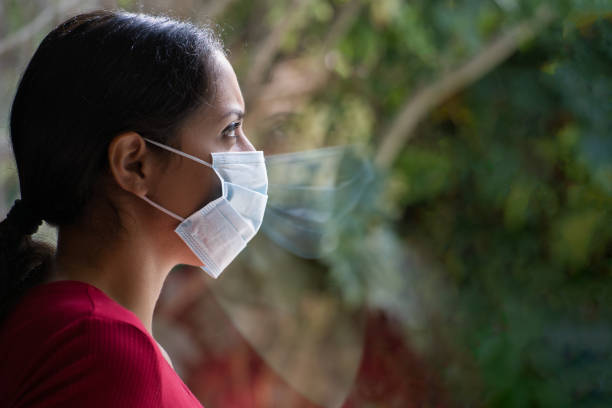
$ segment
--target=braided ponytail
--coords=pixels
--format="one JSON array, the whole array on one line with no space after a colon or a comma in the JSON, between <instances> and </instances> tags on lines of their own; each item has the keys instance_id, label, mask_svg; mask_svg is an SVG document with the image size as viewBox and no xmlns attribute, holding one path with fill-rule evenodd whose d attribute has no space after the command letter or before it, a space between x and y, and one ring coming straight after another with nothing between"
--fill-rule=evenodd
<instances>
[{"instance_id":1,"label":"braided ponytail","mask_svg":"<svg viewBox=\"0 0 612 408\"><path fill-rule=\"evenodd\" d=\"M42 221L23 200L17 199L4 221L0 222L0 320L4 317L27 288L31 287L43 279L53 255L53 249L48 245L36 242L30 236L36 232Z\"/></svg>"}]
</instances>

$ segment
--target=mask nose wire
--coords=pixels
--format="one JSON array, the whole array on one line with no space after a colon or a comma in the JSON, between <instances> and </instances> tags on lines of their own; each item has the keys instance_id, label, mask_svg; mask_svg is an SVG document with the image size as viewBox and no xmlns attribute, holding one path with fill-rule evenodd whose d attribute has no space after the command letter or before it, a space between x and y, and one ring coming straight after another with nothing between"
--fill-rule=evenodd
<instances>
[{"instance_id":1,"label":"mask nose wire","mask_svg":"<svg viewBox=\"0 0 612 408\"><path fill-rule=\"evenodd\" d=\"M211 164L199 158L183 152L179 150L175 149L171 147L144 137L143 139L148 142L161 148L180 155L195 161L201 164L211 168L219 176L217 172ZM148 203L159 210L183 223L185 219L156 203L145 196L139 197Z\"/></svg>"}]
</instances>

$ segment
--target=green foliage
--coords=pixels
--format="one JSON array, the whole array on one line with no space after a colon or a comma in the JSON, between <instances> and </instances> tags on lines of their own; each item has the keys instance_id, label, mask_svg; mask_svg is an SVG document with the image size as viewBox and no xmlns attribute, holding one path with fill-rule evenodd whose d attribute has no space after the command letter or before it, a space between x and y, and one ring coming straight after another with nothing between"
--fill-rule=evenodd
<instances>
[{"instance_id":1,"label":"green foliage","mask_svg":"<svg viewBox=\"0 0 612 408\"><path fill-rule=\"evenodd\" d=\"M609 74L612 63L612 22L601 19L579 29L558 24L529 47L442 108L422 128L420 140L405 149L393 171L405 186L399 198L405 204L403 216L407 238L425 243L462 289L457 306L472 318L449 330L471 346L486 387L486 405L500 407L543 406L605 406L612 395L612 388L606 368L612 366L611 348L601 343L612 336L610 294L612 290L612 198L609 175L612 155L612 79ZM456 115L458 103L469 115Z\"/></svg>"}]
</instances>

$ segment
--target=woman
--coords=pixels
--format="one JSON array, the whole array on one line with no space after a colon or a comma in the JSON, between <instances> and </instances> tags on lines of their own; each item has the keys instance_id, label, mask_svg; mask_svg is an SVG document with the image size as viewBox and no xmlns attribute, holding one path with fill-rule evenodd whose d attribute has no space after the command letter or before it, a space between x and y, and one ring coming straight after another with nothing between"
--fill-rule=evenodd
<instances>
[{"instance_id":1,"label":"woman","mask_svg":"<svg viewBox=\"0 0 612 408\"><path fill-rule=\"evenodd\" d=\"M165 18L111 11L98 11L73 17L56 28L43 40L22 77L13 104L10 123L11 139L19 174L21 196L0 226L0 299L3 315L0 332L0 407L201 407L199 403L175 373L167 356L151 335L153 311L167 274L177 264L197 265L216 278L259 229L266 203L267 179L262 152L256 152L241 127L245 106L234 71L224 55L222 44L209 29ZM55 252L30 239L42 220L58 227L58 244Z\"/></svg>"}]
</instances>

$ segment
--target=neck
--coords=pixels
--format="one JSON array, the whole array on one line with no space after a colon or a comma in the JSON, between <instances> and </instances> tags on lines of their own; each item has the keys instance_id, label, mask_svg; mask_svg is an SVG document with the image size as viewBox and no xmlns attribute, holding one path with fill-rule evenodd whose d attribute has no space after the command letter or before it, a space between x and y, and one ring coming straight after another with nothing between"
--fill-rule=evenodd
<instances>
[{"instance_id":1,"label":"neck","mask_svg":"<svg viewBox=\"0 0 612 408\"><path fill-rule=\"evenodd\" d=\"M125 308L133 312L140 320L146 329L152 334L152 322L154 309L166 277L173 265L167 265L151 242L142 236L136 237L127 234L109 239L102 234L89 234L75 228L61 228L59 232L56 260L48 281L67 280L81 281L95 286Z\"/></svg>"}]
</instances>

